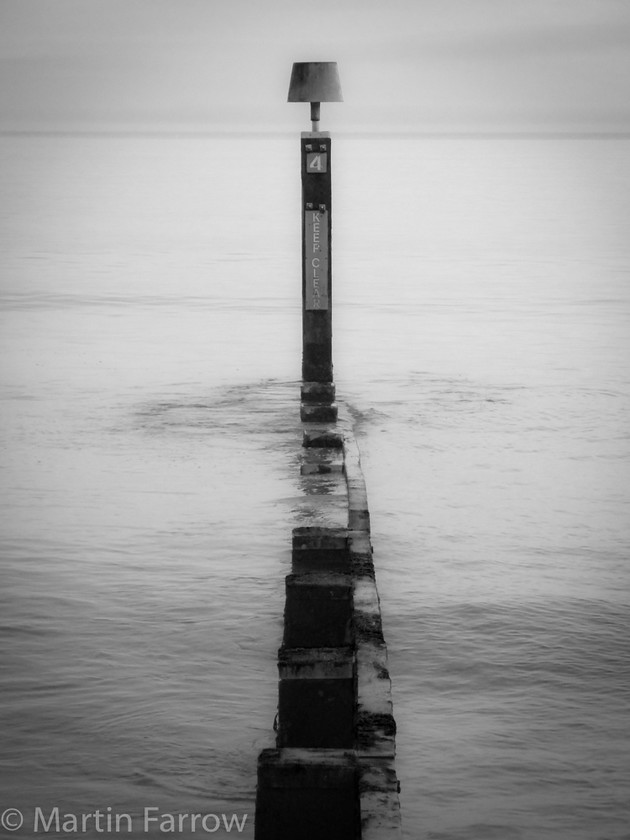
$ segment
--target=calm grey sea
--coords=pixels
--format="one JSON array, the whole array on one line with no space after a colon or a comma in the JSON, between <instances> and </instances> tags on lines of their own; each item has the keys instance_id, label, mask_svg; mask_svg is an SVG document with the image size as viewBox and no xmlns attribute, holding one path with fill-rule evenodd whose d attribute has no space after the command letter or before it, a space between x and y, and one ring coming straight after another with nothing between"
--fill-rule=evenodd
<instances>
[{"instance_id":1,"label":"calm grey sea","mask_svg":"<svg viewBox=\"0 0 630 840\"><path fill-rule=\"evenodd\" d=\"M249 815L240 836L252 838L257 754L272 743L284 591L300 489L296 471L300 362L299 137L0 136L1 575L0 810L21 809L25 827L0 836L34 836L34 812L131 814L136 836L164 837L158 823L143 832L142 812ZM352 137L333 137L335 377L339 394L356 419L371 508L375 558L393 681L403 819L408 840L628 840L630 836L630 138ZM81 836L102 837L93 823Z\"/></svg>"}]
</instances>

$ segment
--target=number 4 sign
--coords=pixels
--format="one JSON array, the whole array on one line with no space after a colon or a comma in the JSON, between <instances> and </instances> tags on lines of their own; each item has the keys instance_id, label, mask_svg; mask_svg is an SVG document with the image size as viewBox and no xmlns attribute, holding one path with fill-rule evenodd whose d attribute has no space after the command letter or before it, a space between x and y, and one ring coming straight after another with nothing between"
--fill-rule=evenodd
<instances>
[{"instance_id":1,"label":"number 4 sign","mask_svg":"<svg viewBox=\"0 0 630 840\"><path fill-rule=\"evenodd\" d=\"M306 158L306 168L308 173L314 173L318 174L327 172L327 152L319 152L317 153L307 153Z\"/></svg>"}]
</instances>

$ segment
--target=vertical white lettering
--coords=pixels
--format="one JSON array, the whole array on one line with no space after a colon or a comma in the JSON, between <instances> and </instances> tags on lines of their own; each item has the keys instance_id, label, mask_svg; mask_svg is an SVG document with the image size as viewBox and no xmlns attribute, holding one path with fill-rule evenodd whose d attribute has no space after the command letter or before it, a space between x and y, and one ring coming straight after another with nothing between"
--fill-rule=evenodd
<instances>
[{"instance_id":1,"label":"vertical white lettering","mask_svg":"<svg viewBox=\"0 0 630 840\"><path fill-rule=\"evenodd\" d=\"M305 309L310 310L317 310L328 309L327 277L328 273L328 243L327 212L320 210L308 210L305 215L305 238L304 245L305 267Z\"/></svg>"}]
</instances>

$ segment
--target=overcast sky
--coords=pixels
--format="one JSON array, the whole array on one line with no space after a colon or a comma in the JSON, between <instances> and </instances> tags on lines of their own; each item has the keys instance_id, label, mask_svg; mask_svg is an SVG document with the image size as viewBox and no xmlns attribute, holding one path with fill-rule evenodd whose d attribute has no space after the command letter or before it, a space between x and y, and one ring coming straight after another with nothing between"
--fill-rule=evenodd
<instances>
[{"instance_id":1,"label":"overcast sky","mask_svg":"<svg viewBox=\"0 0 630 840\"><path fill-rule=\"evenodd\" d=\"M266 131L308 128L308 106L285 103L292 61L337 60L346 102L322 106L322 129L409 128L417 130L593 130L630 131L630 0L288 0L0 0L0 128L153 128L225 130L255 125Z\"/></svg>"}]
</instances>

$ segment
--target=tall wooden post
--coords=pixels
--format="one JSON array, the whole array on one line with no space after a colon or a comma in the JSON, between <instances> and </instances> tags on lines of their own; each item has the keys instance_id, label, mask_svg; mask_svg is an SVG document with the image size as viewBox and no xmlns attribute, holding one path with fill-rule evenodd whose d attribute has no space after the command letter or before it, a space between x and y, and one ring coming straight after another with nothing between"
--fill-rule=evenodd
<instances>
[{"instance_id":1,"label":"tall wooden post","mask_svg":"<svg viewBox=\"0 0 630 840\"><path fill-rule=\"evenodd\" d=\"M301 136L302 224L302 304L303 336L301 414L303 420L317 422L334 422L337 418L337 408L334 403L335 391L333 381L332 342L332 249L331 154L331 140L328 132L303 132Z\"/></svg>"},{"instance_id":2,"label":"tall wooden post","mask_svg":"<svg viewBox=\"0 0 630 840\"><path fill-rule=\"evenodd\" d=\"M336 62L297 62L293 64L288 97L289 102L310 102L312 131L301 134L302 226L302 286L303 342L301 402L301 419L306 422L336 422L337 416L333 378L332 347L332 260L331 141L329 133L319 131L320 102L343 102Z\"/></svg>"}]
</instances>

